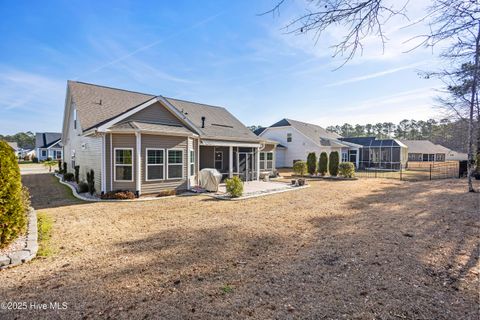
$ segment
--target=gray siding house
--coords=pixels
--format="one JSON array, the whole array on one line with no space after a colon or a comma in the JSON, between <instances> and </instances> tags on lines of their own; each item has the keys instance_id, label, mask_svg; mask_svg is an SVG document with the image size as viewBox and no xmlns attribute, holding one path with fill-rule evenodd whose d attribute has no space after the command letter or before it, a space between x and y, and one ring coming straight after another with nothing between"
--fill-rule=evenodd
<instances>
[{"instance_id":1,"label":"gray siding house","mask_svg":"<svg viewBox=\"0 0 480 320\"><path fill-rule=\"evenodd\" d=\"M75 166L79 166L80 178L85 181L87 171L94 169L96 189L102 192L117 190L128 190L143 194L153 194L168 190L186 190L198 184L198 171L204 168L216 168L226 177L237 175L246 181L259 179L261 174L272 172L275 168L273 161L269 160L276 149L276 143L256 136L229 112L225 108L187 101L74 81L68 81L66 96L62 137L64 148L64 157L68 171L73 172Z\"/></svg>"}]
</instances>

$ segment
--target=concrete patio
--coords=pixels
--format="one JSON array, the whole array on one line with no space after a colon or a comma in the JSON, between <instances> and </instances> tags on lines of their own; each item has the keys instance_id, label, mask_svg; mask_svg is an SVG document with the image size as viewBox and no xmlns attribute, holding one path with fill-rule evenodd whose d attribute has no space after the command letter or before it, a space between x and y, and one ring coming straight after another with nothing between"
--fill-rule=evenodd
<instances>
[{"instance_id":1,"label":"concrete patio","mask_svg":"<svg viewBox=\"0 0 480 320\"><path fill-rule=\"evenodd\" d=\"M242 196L238 198L230 198L226 191L226 187L224 183L220 184L218 192L213 195L215 197L221 199L227 199L238 200L266 195L283 192L291 191L295 190L302 189L309 186L304 186L300 187L296 186L292 186L291 184L283 182L276 182L268 181L270 182L258 181L249 181L244 183L244 192Z\"/></svg>"}]
</instances>

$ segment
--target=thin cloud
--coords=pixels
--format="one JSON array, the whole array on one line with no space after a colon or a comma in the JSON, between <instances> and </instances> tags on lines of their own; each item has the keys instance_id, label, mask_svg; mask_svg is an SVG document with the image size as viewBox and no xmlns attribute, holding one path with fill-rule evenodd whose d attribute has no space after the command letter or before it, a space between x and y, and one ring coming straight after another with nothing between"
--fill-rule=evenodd
<instances>
[{"instance_id":1,"label":"thin cloud","mask_svg":"<svg viewBox=\"0 0 480 320\"><path fill-rule=\"evenodd\" d=\"M115 59L100 66L87 73L73 78L76 79L95 73L103 69L116 64L129 58L139 53L147 50L159 44L176 37L187 31L195 29L210 22L211 21L222 15L226 11L223 11L208 17L190 26L172 34L166 38L160 39L151 43L138 48L130 52Z\"/></svg>"},{"instance_id":2,"label":"thin cloud","mask_svg":"<svg viewBox=\"0 0 480 320\"><path fill-rule=\"evenodd\" d=\"M401 71L418 67L425 64L426 62L424 61L400 67L390 69L379 72L369 74L361 76L355 77L340 81L325 85L324 88L339 86L351 83L359 82L363 81L380 77L391 74Z\"/></svg>"}]
</instances>

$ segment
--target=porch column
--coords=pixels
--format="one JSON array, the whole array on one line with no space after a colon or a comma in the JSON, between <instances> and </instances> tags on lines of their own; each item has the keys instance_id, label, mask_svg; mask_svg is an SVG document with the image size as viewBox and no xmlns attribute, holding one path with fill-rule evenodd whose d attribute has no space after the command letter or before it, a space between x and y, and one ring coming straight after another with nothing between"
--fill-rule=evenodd
<instances>
[{"instance_id":1,"label":"porch column","mask_svg":"<svg viewBox=\"0 0 480 320\"><path fill-rule=\"evenodd\" d=\"M229 178L232 178L233 176L233 146L229 146Z\"/></svg>"},{"instance_id":2,"label":"porch column","mask_svg":"<svg viewBox=\"0 0 480 320\"><path fill-rule=\"evenodd\" d=\"M260 179L260 147L257 147L256 162L256 180L259 181Z\"/></svg>"},{"instance_id":3,"label":"porch column","mask_svg":"<svg viewBox=\"0 0 480 320\"><path fill-rule=\"evenodd\" d=\"M102 141L101 160L101 192L102 194L106 192L106 139L105 134L102 134L101 137Z\"/></svg>"},{"instance_id":4,"label":"porch column","mask_svg":"<svg viewBox=\"0 0 480 320\"><path fill-rule=\"evenodd\" d=\"M139 197L141 194L141 133L139 132L135 132L136 140L136 149L135 166L136 176L135 180L136 184L136 190Z\"/></svg>"},{"instance_id":5,"label":"porch column","mask_svg":"<svg viewBox=\"0 0 480 320\"><path fill-rule=\"evenodd\" d=\"M360 148L355 149L357 150L356 161L356 168L358 171L359 166L360 150Z\"/></svg>"}]
</instances>

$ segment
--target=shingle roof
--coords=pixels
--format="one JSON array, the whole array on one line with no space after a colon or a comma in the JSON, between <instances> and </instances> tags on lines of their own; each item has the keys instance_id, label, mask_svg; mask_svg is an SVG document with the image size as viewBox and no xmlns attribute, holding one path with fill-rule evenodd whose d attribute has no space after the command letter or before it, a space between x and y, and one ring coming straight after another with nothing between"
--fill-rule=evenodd
<instances>
[{"instance_id":1,"label":"shingle roof","mask_svg":"<svg viewBox=\"0 0 480 320\"><path fill-rule=\"evenodd\" d=\"M267 129L268 128L262 127L260 127L253 131L256 136L257 134L257 136L261 134L261 133Z\"/></svg>"},{"instance_id":2,"label":"shingle roof","mask_svg":"<svg viewBox=\"0 0 480 320\"><path fill-rule=\"evenodd\" d=\"M43 132L45 133L36 133L36 137L35 138L36 142L35 144L36 148L47 148L51 146L57 142L61 139L61 133L47 132ZM61 147L61 144L59 144L59 147Z\"/></svg>"},{"instance_id":3,"label":"shingle roof","mask_svg":"<svg viewBox=\"0 0 480 320\"><path fill-rule=\"evenodd\" d=\"M340 138L340 140L347 142L353 143L367 147L404 147L401 142L395 139L378 139L375 137L350 137L348 138Z\"/></svg>"},{"instance_id":4,"label":"shingle roof","mask_svg":"<svg viewBox=\"0 0 480 320\"><path fill-rule=\"evenodd\" d=\"M154 95L145 94L136 92L113 88L92 84L74 81L68 81L68 86L77 110L77 116L84 131L123 113L155 97Z\"/></svg>"},{"instance_id":5,"label":"shingle roof","mask_svg":"<svg viewBox=\"0 0 480 320\"><path fill-rule=\"evenodd\" d=\"M84 131L85 130L95 127L124 113L156 97L155 95L142 93L107 87L87 83L72 81L68 81L69 88L77 109L77 116ZM201 132L201 136L205 138L228 139L237 139L253 141L258 141L262 140L254 134L229 112L225 108L171 98L165 97L165 100L186 117ZM205 117L205 127L202 129L202 117Z\"/></svg>"},{"instance_id":6,"label":"shingle roof","mask_svg":"<svg viewBox=\"0 0 480 320\"><path fill-rule=\"evenodd\" d=\"M439 153L447 153L451 150L447 148L437 144L432 143L431 141L425 140L402 140L402 144L403 142L408 148L408 152L411 153L426 153L430 154Z\"/></svg>"},{"instance_id":7,"label":"shingle roof","mask_svg":"<svg viewBox=\"0 0 480 320\"><path fill-rule=\"evenodd\" d=\"M337 139L341 137L341 136L335 133L327 131L327 130L317 125L303 122L295 120L285 118L270 126L271 127L292 126L303 134L316 142L319 142L321 138L333 139Z\"/></svg>"},{"instance_id":8,"label":"shingle roof","mask_svg":"<svg viewBox=\"0 0 480 320\"><path fill-rule=\"evenodd\" d=\"M166 133L192 135L192 132L186 128L182 126L169 125L165 124L155 123L150 123L138 121L127 121L129 122L118 123L110 128L119 131L130 131L138 129L144 131L149 131L156 132L160 131Z\"/></svg>"}]
</instances>

